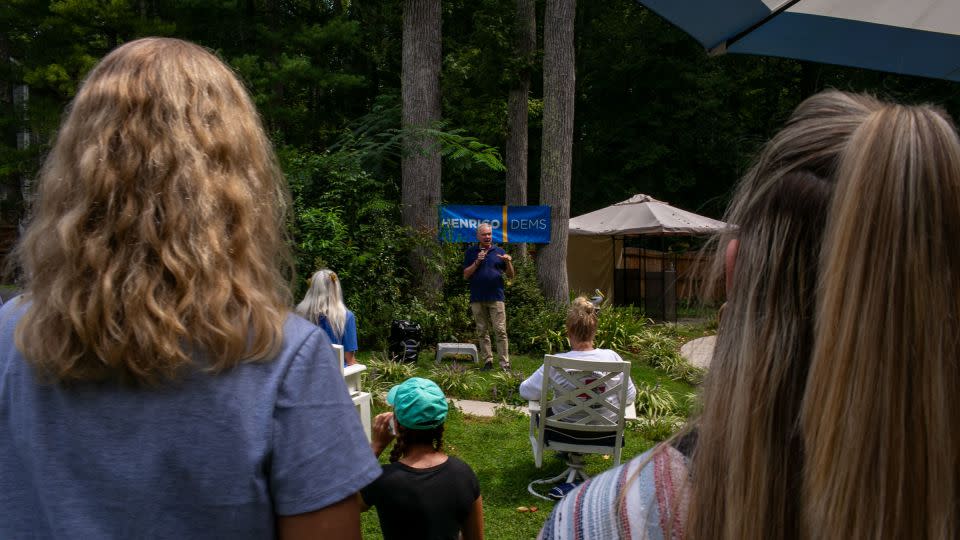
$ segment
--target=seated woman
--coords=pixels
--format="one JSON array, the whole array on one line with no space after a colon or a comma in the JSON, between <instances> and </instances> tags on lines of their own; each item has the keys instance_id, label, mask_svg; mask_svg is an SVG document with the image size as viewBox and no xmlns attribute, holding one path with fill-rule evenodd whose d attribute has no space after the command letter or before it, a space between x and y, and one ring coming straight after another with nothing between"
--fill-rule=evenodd
<instances>
[{"instance_id":1,"label":"seated woman","mask_svg":"<svg viewBox=\"0 0 960 540\"><path fill-rule=\"evenodd\" d=\"M567 335L571 345L571 351L556 355L564 357L581 360L610 362L611 361L624 361L614 350L594 348L594 340L597 330L597 307L585 297L581 296L575 299L568 311L566 322ZM543 366L542 366L529 377L520 384L520 397L529 400L540 400L543 383ZM632 380L628 376L627 385L627 405L632 404L636 397L636 389ZM562 388L571 389L577 388L563 377L555 377L554 382ZM599 413L615 422L612 411L603 410ZM610 404L619 407L616 395L610 397ZM575 414L567 418L573 422L578 419ZM617 376L611 380L618 383L621 377ZM558 407L555 414L567 409Z\"/></svg>"},{"instance_id":2,"label":"seated woman","mask_svg":"<svg viewBox=\"0 0 960 540\"><path fill-rule=\"evenodd\" d=\"M328 269L321 269L312 276L308 290L300 304L296 308L296 313L302 317L319 326L327 333L332 343L343 346L344 350L344 360L346 365L352 365L356 364L355 354L358 349L356 324L353 312L346 308L339 279L336 273Z\"/></svg>"},{"instance_id":3,"label":"seated woman","mask_svg":"<svg viewBox=\"0 0 960 540\"><path fill-rule=\"evenodd\" d=\"M407 539L450 539L479 540L483 538L483 511L478 479L468 464L443 452L443 435L448 406L442 390L431 380L413 377L392 388L386 399L395 411L380 414L374 419L372 449L378 457L396 436L396 441L390 455L390 464L383 466L383 476L361 491L362 508L376 507L384 540Z\"/></svg>"},{"instance_id":4,"label":"seated woman","mask_svg":"<svg viewBox=\"0 0 960 540\"><path fill-rule=\"evenodd\" d=\"M556 506L540 534L543 539L586 537L748 538L954 538L960 528L956 502L960 496L960 445L955 430L960 418L958 358L960 354L960 261L955 248L960 222L960 141L950 120L933 107L886 104L869 97L829 91L802 102L781 132L770 141L736 193L726 220L739 226L719 262L733 275L728 302L703 396L703 413L684 435L592 480Z\"/></svg>"}]
</instances>

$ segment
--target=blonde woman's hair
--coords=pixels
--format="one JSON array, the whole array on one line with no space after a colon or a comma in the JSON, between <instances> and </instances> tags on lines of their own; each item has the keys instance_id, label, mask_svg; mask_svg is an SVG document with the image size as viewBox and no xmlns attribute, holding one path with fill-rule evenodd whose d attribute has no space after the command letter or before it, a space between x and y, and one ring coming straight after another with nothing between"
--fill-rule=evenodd
<instances>
[{"instance_id":1,"label":"blonde woman's hair","mask_svg":"<svg viewBox=\"0 0 960 540\"><path fill-rule=\"evenodd\" d=\"M115 380L150 385L174 378L192 364L218 372L246 360L270 358L280 346L290 290L284 277L291 261L284 235L288 197L281 173L252 101L234 73L210 52L194 44L167 38L147 38L125 44L109 54L91 71L68 110L52 150L39 175L34 215L14 253L23 271L28 307L16 330L16 345L41 373L60 382Z\"/></svg>"},{"instance_id":2,"label":"blonde woman's hair","mask_svg":"<svg viewBox=\"0 0 960 540\"><path fill-rule=\"evenodd\" d=\"M686 535L691 538L730 539L803 538L801 486L805 455L798 420L812 348L819 258L828 209L834 191L837 164L852 134L881 103L870 97L827 90L799 104L784 128L768 142L739 185L724 219L737 228L721 235L713 277L722 277L725 242L735 237L740 241L733 281L704 390L701 417L695 421L696 446L691 459L692 490Z\"/></svg>"},{"instance_id":3,"label":"blonde woman's hair","mask_svg":"<svg viewBox=\"0 0 960 540\"><path fill-rule=\"evenodd\" d=\"M597 308L590 300L583 296L580 296L574 299L568 311L566 319L566 329L568 337L581 342L592 342L597 332Z\"/></svg>"},{"instance_id":4,"label":"blonde woman's hair","mask_svg":"<svg viewBox=\"0 0 960 540\"><path fill-rule=\"evenodd\" d=\"M940 111L929 107L888 105L873 113L854 133L840 167L841 182L833 203L825 246L816 340L803 406L802 422L806 466L803 473L804 513L809 531L838 538L956 538L960 533L960 429L960 150L954 126Z\"/></svg>"},{"instance_id":5,"label":"blonde woman's hair","mask_svg":"<svg viewBox=\"0 0 960 540\"><path fill-rule=\"evenodd\" d=\"M347 309L343 301L342 289L337 274L328 269L321 269L311 277L309 288L303 299L296 308L296 313L315 324L319 324L321 317L326 318L336 336L342 338L345 330Z\"/></svg>"}]
</instances>

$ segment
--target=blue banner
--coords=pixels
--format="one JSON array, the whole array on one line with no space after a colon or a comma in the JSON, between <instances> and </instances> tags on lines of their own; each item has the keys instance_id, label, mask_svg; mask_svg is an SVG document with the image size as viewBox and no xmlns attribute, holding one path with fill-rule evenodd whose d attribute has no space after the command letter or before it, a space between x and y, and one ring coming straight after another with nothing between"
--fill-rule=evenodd
<instances>
[{"instance_id":1,"label":"blue banner","mask_svg":"<svg viewBox=\"0 0 960 540\"><path fill-rule=\"evenodd\" d=\"M460 242L476 242L476 229L483 223L490 224L493 232L493 241L497 243L549 243L551 230L550 213L550 206L492 206L470 205L448 205L439 207L439 237L441 241L453 243Z\"/></svg>"}]
</instances>

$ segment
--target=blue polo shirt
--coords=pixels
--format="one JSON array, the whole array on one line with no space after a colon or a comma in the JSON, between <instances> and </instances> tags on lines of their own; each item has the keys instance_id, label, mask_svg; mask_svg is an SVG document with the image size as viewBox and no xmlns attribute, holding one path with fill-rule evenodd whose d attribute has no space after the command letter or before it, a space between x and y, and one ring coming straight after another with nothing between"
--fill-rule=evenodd
<instances>
[{"instance_id":1,"label":"blue polo shirt","mask_svg":"<svg viewBox=\"0 0 960 540\"><path fill-rule=\"evenodd\" d=\"M500 257L507 254L501 247L493 246L488 250L485 258L470 278L470 302L499 301L505 301L503 273L506 269L506 263ZM463 264L464 270L473 264L479 255L480 249L479 245L471 245L466 251Z\"/></svg>"},{"instance_id":2,"label":"blue polo shirt","mask_svg":"<svg viewBox=\"0 0 960 540\"><path fill-rule=\"evenodd\" d=\"M330 339L331 343L344 346L344 352L356 352L358 349L357 332L355 318L354 314L348 308L347 310L343 336L337 336L328 320L325 316L321 315L319 319L318 324L326 333Z\"/></svg>"}]
</instances>

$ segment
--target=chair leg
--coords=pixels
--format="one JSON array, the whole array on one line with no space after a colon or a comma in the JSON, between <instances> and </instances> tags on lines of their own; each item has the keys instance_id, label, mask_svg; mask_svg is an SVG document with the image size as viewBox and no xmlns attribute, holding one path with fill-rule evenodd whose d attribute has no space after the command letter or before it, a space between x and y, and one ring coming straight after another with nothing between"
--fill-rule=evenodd
<instances>
[{"instance_id":1,"label":"chair leg","mask_svg":"<svg viewBox=\"0 0 960 540\"><path fill-rule=\"evenodd\" d=\"M552 484L564 481L568 483L577 483L588 480L589 476L584 471L585 464L583 460L583 456L579 454L569 453L566 462L567 467L563 472L556 476L548 479L534 480L528 484L528 492L532 495L545 500L552 500L534 491L534 485Z\"/></svg>"},{"instance_id":2,"label":"chair leg","mask_svg":"<svg viewBox=\"0 0 960 540\"><path fill-rule=\"evenodd\" d=\"M569 483L576 483L578 476L581 482L589 479L589 475L586 474L584 470L585 464L583 460L583 456L580 454L569 453L566 463L568 468L567 481Z\"/></svg>"}]
</instances>

